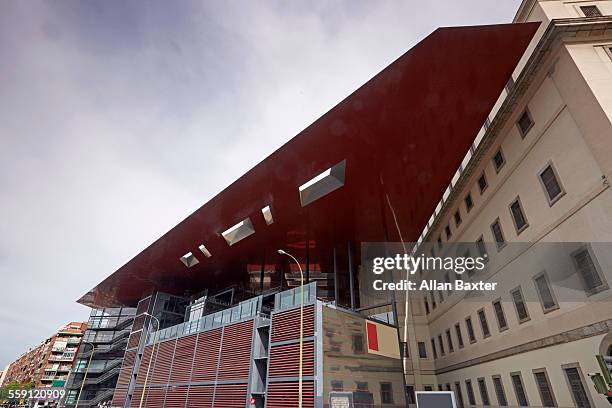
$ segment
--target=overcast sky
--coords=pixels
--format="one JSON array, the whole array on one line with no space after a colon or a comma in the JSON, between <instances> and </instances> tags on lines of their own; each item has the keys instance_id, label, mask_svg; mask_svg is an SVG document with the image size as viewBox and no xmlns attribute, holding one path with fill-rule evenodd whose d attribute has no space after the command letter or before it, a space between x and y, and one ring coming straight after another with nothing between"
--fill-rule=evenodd
<instances>
[{"instance_id":1,"label":"overcast sky","mask_svg":"<svg viewBox=\"0 0 612 408\"><path fill-rule=\"evenodd\" d=\"M439 26L511 22L520 0L355 1L109 1L7 1L0 2L0 288L0 368L54 332L63 322L86 320L90 309L75 303L79 297L330 108Z\"/></svg>"}]
</instances>

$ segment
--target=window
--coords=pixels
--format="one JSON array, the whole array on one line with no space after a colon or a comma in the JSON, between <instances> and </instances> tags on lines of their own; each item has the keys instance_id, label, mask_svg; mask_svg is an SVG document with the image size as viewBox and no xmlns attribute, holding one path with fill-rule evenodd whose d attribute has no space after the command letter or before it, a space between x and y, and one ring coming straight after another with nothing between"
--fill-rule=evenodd
<instances>
[{"instance_id":1,"label":"window","mask_svg":"<svg viewBox=\"0 0 612 408\"><path fill-rule=\"evenodd\" d=\"M402 359L410 358L409 357L409 351L407 342L400 342L400 350Z\"/></svg>"},{"instance_id":2,"label":"window","mask_svg":"<svg viewBox=\"0 0 612 408\"><path fill-rule=\"evenodd\" d=\"M533 370L535 380L540 396L542 402L542 406L547 407L555 407L557 406L552 389L552 387L548 378L546 370L543 368L539 369Z\"/></svg>"},{"instance_id":3,"label":"window","mask_svg":"<svg viewBox=\"0 0 612 408\"><path fill-rule=\"evenodd\" d=\"M438 293L440 302L441 304L444 300L444 294L442 290L439 290Z\"/></svg>"},{"instance_id":4,"label":"window","mask_svg":"<svg viewBox=\"0 0 612 408\"><path fill-rule=\"evenodd\" d=\"M368 384L369 383L365 382L356 381L356 390L361 391L368 391Z\"/></svg>"},{"instance_id":5,"label":"window","mask_svg":"<svg viewBox=\"0 0 612 408\"><path fill-rule=\"evenodd\" d=\"M445 283L451 284L450 276L448 272L446 272L444 277L445 281ZM452 289L448 289L449 295L452 294ZM449 286L452 288L452 285Z\"/></svg>"},{"instance_id":6,"label":"window","mask_svg":"<svg viewBox=\"0 0 612 408\"><path fill-rule=\"evenodd\" d=\"M468 400L469 405L476 405L475 397L474 392L472 386L471 380L465 380L466 388L468 399Z\"/></svg>"},{"instance_id":7,"label":"window","mask_svg":"<svg viewBox=\"0 0 612 408\"><path fill-rule=\"evenodd\" d=\"M415 395L414 386L412 385L406 385L406 402L409 404L416 404L416 399Z\"/></svg>"},{"instance_id":8,"label":"window","mask_svg":"<svg viewBox=\"0 0 612 408\"><path fill-rule=\"evenodd\" d=\"M520 286L511 291L511 295L515 306L519 323L522 323L526 321L530 320L528 312L522 293Z\"/></svg>"},{"instance_id":9,"label":"window","mask_svg":"<svg viewBox=\"0 0 612 408\"><path fill-rule=\"evenodd\" d=\"M424 299L424 303L426 314L429 314L430 313L429 304L427 298L427 296L425 296Z\"/></svg>"},{"instance_id":10,"label":"window","mask_svg":"<svg viewBox=\"0 0 612 408\"><path fill-rule=\"evenodd\" d=\"M458 344L459 348L463 348L464 346L461 329L459 323L457 323L455 324L455 328Z\"/></svg>"},{"instance_id":11,"label":"window","mask_svg":"<svg viewBox=\"0 0 612 408\"><path fill-rule=\"evenodd\" d=\"M500 375L494 375L492 377L495 393L498 401L498 405L501 406L506 406L508 405L502 380Z\"/></svg>"},{"instance_id":12,"label":"window","mask_svg":"<svg viewBox=\"0 0 612 408\"><path fill-rule=\"evenodd\" d=\"M418 342L418 348L419 358L427 358L427 355L425 342Z\"/></svg>"},{"instance_id":13,"label":"window","mask_svg":"<svg viewBox=\"0 0 612 408\"><path fill-rule=\"evenodd\" d=\"M358 354L364 354L363 335L361 334L352 334L352 339L353 353Z\"/></svg>"},{"instance_id":14,"label":"window","mask_svg":"<svg viewBox=\"0 0 612 408\"><path fill-rule=\"evenodd\" d=\"M490 402L486 385L485 379L483 378L478 378L478 380L477 380L480 393L483 405L487 406L490 405Z\"/></svg>"},{"instance_id":15,"label":"window","mask_svg":"<svg viewBox=\"0 0 612 408\"><path fill-rule=\"evenodd\" d=\"M424 391L433 391L433 386L429 385L424 385Z\"/></svg>"},{"instance_id":16,"label":"window","mask_svg":"<svg viewBox=\"0 0 612 408\"><path fill-rule=\"evenodd\" d=\"M534 123L534 122L529 111L525 110L521 115L518 120L517 123L518 128L522 138L524 138L532 127L533 127Z\"/></svg>"},{"instance_id":17,"label":"window","mask_svg":"<svg viewBox=\"0 0 612 408\"><path fill-rule=\"evenodd\" d=\"M438 389L439 391L443 391L443 387L442 384L438 384Z\"/></svg>"},{"instance_id":18,"label":"window","mask_svg":"<svg viewBox=\"0 0 612 408\"><path fill-rule=\"evenodd\" d=\"M544 271L534 277L534 281L538 294L544 313L557 309L558 305L555 298L549 283L548 277L545 271Z\"/></svg>"},{"instance_id":19,"label":"window","mask_svg":"<svg viewBox=\"0 0 612 408\"><path fill-rule=\"evenodd\" d=\"M581 10L585 17L601 17L602 15L601 11L599 10L597 6L593 5L589 5L587 6L580 6L580 10Z\"/></svg>"},{"instance_id":20,"label":"window","mask_svg":"<svg viewBox=\"0 0 612 408\"><path fill-rule=\"evenodd\" d=\"M434 359L437 359L438 357L435 341L435 340L433 337L431 340L431 345Z\"/></svg>"},{"instance_id":21,"label":"window","mask_svg":"<svg viewBox=\"0 0 612 408\"><path fill-rule=\"evenodd\" d=\"M604 46L604 49L610 58L612 59L612 45L609 44Z\"/></svg>"},{"instance_id":22,"label":"window","mask_svg":"<svg viewBox=\"0 0 612 408\"><path fill-rule=\"evenodd\" d=\"M469 212L473 207L474 206L472 198L471 193L469 193L465 196L464 200L466 207L467 212Z\"/></svg>"},{"instance_id":23,"label":"window","mask_svg":"<svg viewBox=\"0 0 612 408\"><path fill-rule=\"evenodd\" d=\"M562 366L566 376L567 381L575 406L579 408L590 408L592 405L588 394L585 388L583 379L577 363Z\"/></svg>"},{"instance_id":24,"label":"window","mask_svg":"<svg viewBox=\"0 0 612 408\"><path fill-rule=\"evenodd\" d=\"M450 329L447 329L446 331L446 335L449 351L450 353L454 352L454 346L452 340Z\"/></svg>"},{"instance_id":25,"label":"window","mask_svg":"<svg viewBox=\"0 0 612 408\"><path fill-rule=\"evenodd\" d=\"M507 329L508 327L507 323L503 309L500 298L492 302L493 305L499 330L501 332Z\"/></svg>"},{"instance_id":26,"label":"window","mask_svg":"<svg viewBox=\"0 0 612 408\"><path fill-rule=\"evenodd\" d=\"M460 212L461 211L457 210L456 211L454 214L454 219L456 227L459 227L462 221L461 217Z\"/></svg>"},{"instance_id":27,"label":"window","mask_svg":"<svg viewBox=\"0 0 612 408\"><path fill-rule=\"evenodd\" d=\"M392 404L393 402L393 397L392 384L387 382L381 382L380 385L381 402L384 404Z\"/></svg>"},{"instance_id":28,"label":"window","mask_svg":"<svg viewBox=\"0 0 612 408\"><path fill-rule=\"evenodd\" d=\"M558 175L551 162L539 173L539 179L542 186L545 192L548 201L551 206L559 200L565 193L559 181Z\"/></svg>"},{"instance_id":29,"label":"window","mask_svg":"<svg viewBox=\"0 0 612 408\"><path fill-rule=\"evenodd\" d=\"M491 229L498 251L502 249L506 244L506 243L501 225L499 218L497 218L491 225Z\"/></svg>"},{"instance_id":30,"label":"window","mask_svg":"<svg viewBox=\"0 0 612 408\"><path fill-rule=\"evenodd\" d=\"M591 296L604 290L608 289L608 286L604 279L603 275L594 255L588 246L586 246L572 253L574 264L582 282L587 296Z\"/></svg>"},{"instance_id":31,"label":"window","mask_svg":"<svg viewBox=\"0 0 612 408\"><path fill-rule=\"evenodd\" d=\"M484 242L483 236L481 235L479 239L476 242L476 244L479 254L480 257L484 258L484 262L488 262L488 255L485 243Z\"/></svg>"},{"instance_id":32,"label":"window","mask_svg":"<svg viewBox=\"0 0 612 408\"><path fill-rule=\"evenodd\" d=\"M299 191L301 206L303 207L344 186L345 180L346 160L342 160L341 162L327 169L311 179L299 187Z\"/></svg>"},{"instance_id":33,"label":"window","mask_svg":"<svg viewBox=\"0 0 612 408\"><path fill-rule=\"evenodd\" d=\"M450 227L448 224L445 228L445 232L446 238L447 240L451 238L452 234L450 228Z\"/></svg>"},{"instance_id":34,"label":"window","mask_svg":"<svg viewBox=\"0 0 612 408\"><path fill-rule=\"evenodd\" d=\"M331 387L332 391L343 391L343 383L342 381L334 380L332 381L331 382Z\"/></svg>"},{"instance_id":35,"label":"window","mask_svg":"<svg viewBox=\"0 0 612 408\"><path fill-rule=\"evenodd\" d=\"M510 205L510 211L514 224L517 234L518 235L528 227L528 223L525 216L519 197L517 197Z\"/></svg>"},{"instance_id":36,"label":"window","mask_svg":"<svg viewBox=\"0 0 612 408\"><path fill-rule=\"evenodd\" d=\"M431 301L432 306L432 310L435 310L437 306L436 300L435 297L434 290L430 291Z\"/></svg>"},{"instance_id":37,"label":"window","mask_svg":"<svg viewBox=\"0 0 612 408\"><path fill-rule=\"evenodd\" d=\"M445 386L445 390L448 391L452 391L450 383L446 383Z\"/></svg>"},{"instance_id":38,"label":"window","mask_svg":"<svg viewBox=\"0 0 612 408\"><path fill-rule=\"evenodd\" d=\"M516 372L510 374L512 382L516 396L519 406L529 406L528 400L525 391L523 384L522 379L520 372Z\"/></svg>"},{"instance_id":39,"label":"window","mask_svg":"<svg viewBox=\"0 0 612 408\"><path fill-rule=\"evenodd\" d=\"M505 163L505 159L502 151L500 147L494 155L492 159L494 167L497 173L502 169Z\"/></svg>"},{"instance_id":40,"label":"window","mask_svg":"<svg viewBox=\"0 0 612 408\"><path fill-rule=\"evenodd\" d=\"M439 249L443 248L442 247L442 240L440 235L437 240L438 248Z\"/></svg>"},{"instance_id":41,"label":"window","mask_svg":"<svg viewBox=\"0 0 612 408\"><path fill-rule=\"evenodd\" d=\"M460 382L455 382L455 392L457 400L458 408L464 408L464 402L462 393L461 389L461 385Z\"/></svg>"},{"instance_id":42,"label":"window","mask_svg":"<svg viewBox=\"0 0 612 408\"><path fill-rule=\"evenodd\" d=\"M488 186L485 173L483 172L480 177L479 176L478 183L479 189L481 194L484 193L484 192Z\"/></svg>"},{"instance_id":43,"label":"window","mask_svg":"<svg viewBox=\"0 0 612 408\"><path fill-rule=\"evenodd\" d=\"M445 350L443 340L441 335L438 335L438 341L441 355L444 356L445 354Z\"/></svg>"},{"instance_id":44,"label":"window","mask_svg":"<svg viewBox=\"0 0 612 408\"><path fill-rule=\"evenodd\" d=\"M490 336L490 332L484 309L480 309L478 312L477 311L479 319L483 335L483 338L486 338Z\"/></svg>"},{"instance_id":45,"label":"window","mask_svg":"<svg viewBox=\"0 0 612 408\"><path fill-rule=\"evenodd\" d=\"M472 343L476 342L475 334L474 331L471 319L471 317L467 317L465 320L468 333L468 338L469 336L470 343Z\"/></svg>"},{"instance_id":46,"label":"window","mask_svg":"<svg viewBox=\"0 0 612 408\"><path fill-rule=\"evenodd\" d=\"M467 277L471 277L475 274L476 270L475 266L473 265L469 265L469 268L466 264ZM465 259L469 259L471 258L471 254L469 249L467 249L463 255L464 260Z\"/></svg>"}]
</instances>

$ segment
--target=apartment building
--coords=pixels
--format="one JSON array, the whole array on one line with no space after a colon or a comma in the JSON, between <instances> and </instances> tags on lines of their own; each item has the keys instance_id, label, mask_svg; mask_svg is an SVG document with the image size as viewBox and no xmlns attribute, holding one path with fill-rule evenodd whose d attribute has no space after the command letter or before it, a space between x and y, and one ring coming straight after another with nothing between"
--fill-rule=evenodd
<instances>
[{"instance_id":1,"label":"apartment building","mask_svg":"<svg viewBox=\"0 0 612 408\"><path fill-rule=\"evenodd\" d=\"M78 407L93 407L110 402L116 385L121 365L134 319L135 308L107 308L105 309L92 309L83 338L82 345L79 349L70 375L65 387L66 391L65 406L75 406L78 398Z\"/></svg>"},{"instance_id":2,"label":"apartment building","mask_svg":"<svg viewBox=\"0 0 612 408\"><path fill-rule=\"evenodd\" d=\"M64 387L66 381L70 372L86 326L85 322L71 322L59 328L55 334L27 352L10 364L4 378L4 384L16 382L21 384L32 383L38 388L45 387Z\"/></svg>"},{"instance_id":3,"label":"apartment building","mask_svg":"<svg viewBox=\"0 0 612 408\"><path fill-rule=\"evenodd\" d=\"M600 371L594 356L612 354L612 253L608 243L612 241L612 20L612 1L524 0L517 13L514 22L541 22L539 29L420 237L419 244L430 243L432 253L445 255L459 243L471 243L480 256L486 253L491 260L486 272L469 278L500 283L494 295L485 301L474 300L464 293L435 290L409 302L412 337L404 336L418 357L419 369L415 371L412 359L407 361L408 393L421 389L453 390L460 406L531 406L608 407L605 397L595 393L587 373ZM530 263L518 275L512 267L538 251L555 248L554 262ZM578 279L571 296L552 283L551 276L564 268Z\"/></svg>"}]
</instances>

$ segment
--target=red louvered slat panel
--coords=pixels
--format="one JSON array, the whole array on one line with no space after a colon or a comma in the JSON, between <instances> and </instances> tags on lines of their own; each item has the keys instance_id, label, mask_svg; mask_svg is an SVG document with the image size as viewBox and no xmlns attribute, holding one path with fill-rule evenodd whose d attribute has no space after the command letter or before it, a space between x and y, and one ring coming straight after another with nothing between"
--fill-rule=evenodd
<instances>
[{"instance_id":1,"label":"red louvered slat panel","mask_svg":"<svg viewBox=\"0 0 612 408\"><path fill-rule=\"evenodd\" d=\"M157 388L147 386L146 388L144 400L143 407L150 408L156 408L165 407L164 402L167 389L165 387Z\"/></svg>"},{"instance_id":2,"label":"red louvered slat panel","mask_svg":"<svg viewBox=\"0 0 612 408\"><path fill-rule=\"evenodd\" d=\"M116 388L113 395L112 404L113 407L123 407L127 396L127 388Z\"/></svg>"},{"instance_id":3,"label":"red louvered slat panel","mask_svg":"<svg viewBox=\"0 0 612 408\"><path fill-rule=\"evenodd\" d=\"M246 403L247 393L247 384L226 384L226 385L217 385L214 401L214 408L244 408Z\"/></svg>"},{"instance_id":4,"label":"red louvered slat panel","mask_svg":"<svg viewBox=\"0 0 612 408\"><path fill-rule=\"evenodd\" d=\"M197 335L191 335L189 336L178 339L176 347L170 380L170 383L190 382L192 366L195 354Z\"/></svg>"},{"instance_id":5,"label":"red louvered slat panel","mask_svg":"<svg viewBox=\"0 0 612 408\"><path fill-rule=\"evenodd\" d=\"M187 386L180 386L176 387L168 387L165 402L165 408L184 408L186 403L188 388Z\"/></svg>"},{"instance_id":6,"label":"red louvered slat panel","mask_svg":"<svg viewBox=\"0 0 612 408\"><path fill-rule=\"evenodd\" d=\"M296 308L291 310L274 314L272 318L272 326L271 341L276 342L295 339L299 339L300 325L300 309ZM314 335L314 305L309 305L304 308L304 320L303 337L309 337Z\"/></svg>"},{"instance_id":7,"label":"red louvered slat panel","mask_svg":"<svg viewBox=\"0 0 612 408\"><path fill-rule=\"evenodd\" d=\"M266 399L266 408L287 408L298 407L298 381L293 382L279 382L269 383ZM302 385L302 404L303 408L314 408L314 383L311 381L304 381Z\"/></svg>"},{"instance_id":8,"label":"red louvered slat panel","mask_svg":"<svg viewBox=\"0 0 612 408\"><path fill-rule=\"evenodd\" d=\"M297 377L299 374L299 343L290 344L271 347L270 355L268 377ZM303 376L309 376L314 375L314 341L309 341L303 343Z\"/></svg>"},{"instance_id":9,"label":"red louvered slat panel","mask_svg":"<svg viewBox=\"0 0 612 408\"><path fill-rule=\"evenodd\" d=\"M141 316L137 316L134 320L131 331L134 332L143 328L144 327L144 323L146 319L146 315L139 315Z\"/></svg>"},{"instance_id":10,"label":"red louvered slat panel","mask_svg":"<svg viewBox=\"0 0 612 408\"><path fill-rule=\"evenodd\" d=\"M117 381L116 386L120 387L123 386L127 387L130 381L131 376L133 367L131 366L123 366L120 371Z\"/></svg>"},{"instance_id":11,"label":"red louvered slat panel","mask_svg":"<svg viewBox=\"0 0 612 408\"><path fill-rule=\"evenodd\" d=\"M221 336L221 329L215 329L213 330L199 333L197 343L191 379L191 382L210 381L215 380L218 361Z\"/></svg>"},{"instance_id":12,"label":"red louvered slat panel","mask_svg":"<svg viewBox=\"0 0 612 408\"><path fill-rule=\"evenodd\" d=\"M125 352L124 357L122 364L124 366L133 366L134 364L135 359L136 355L136 350L133 350Z\"/></svg>"},{"instance_id":13,"label":"red louvered slat panel","mask_svg":"<svg viewBox=\"0 0 612 408\"><path fill-rule=\"evenodd\" d=\"M138 315L147 311L151 300L151 298L150 296L145 299L140 300L137 306L136 315Z\"/></svg>"},{"instance_id":14,"label":"red louvered slat panel","mask_svg":"<svg viewBox=\"0 0 612 408\"><path fill-rule=\"evenodd\" d=\"M142 393L142 389L141 387L137 387L136 389L135 387L133 394L132 393L132 398L130 402L130 408L135 408L139 407L141 397Z\"/></svg>"},{"instance_id":15,"label":"red louvered slat panel","mask_svg":"<svg viewBox=\"0 0 612 408\"><path fill-rule=\"evenodd\" d=\"M156 344L156 349L153 354L153 363L150 374L150 378L149 380L151 384L160 384L164 385L168 384L174 351L176 343L176 340L169 340Z\"/></svg>"},{"instance_id":16,"label":"red louvered slat panel","mask_svg":"<svg viewBox=\"0 0 612 408\"><path fill-rule=\"evenodd\" d=\"M142 385L144 383L148 368L151 363L151 355L152 347L148 346L144 348L142 359L138 368L136 384ZM149 370L149 376L152 369L152 366ZM150 381L150 376L149 379Z\"/></svg>"},{"instance_id":17,"label":"red louvered slat panel","mask_svg":"<svg viewBox=\"0 0 612 408\"><path fill-rule=\"evenodd\" d=\"M190 386L188 396L187 408L211 408L213 399L213 386Z\"/></svg>"},{"instance_id":18,"label":"red louvered slat panel","mask_svg":"<svg viewBox=\"0 0 612 408\"><path fill-rule=\"evenodd\" d=\"M253 320L248 321L224 327L223 342L221 350L220 365L218 376L219 380L238 379L248 379L250 364L251 348L253 329Z\"/></svg>"},{"instance_id":19,"label":"red louvered slat panel","mask_svg":"<svg viewBox=\"0 0 612 408\"><path fill-rule=\"evenodd\" d=\"M126 348L129 349L133 348L139 345L142 332L143 331L139 331L131 334Z\"/></svg>"}]
</instances>

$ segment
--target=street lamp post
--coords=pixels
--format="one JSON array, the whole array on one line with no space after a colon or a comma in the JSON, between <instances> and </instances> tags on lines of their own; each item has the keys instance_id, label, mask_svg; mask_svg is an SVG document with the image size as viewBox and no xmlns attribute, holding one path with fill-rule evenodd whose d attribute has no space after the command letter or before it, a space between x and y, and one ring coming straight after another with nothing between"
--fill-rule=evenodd
<instances>
[{"instance_id":1,"label":"street lamp post","mask_svg":"<svg viewBox=\"0 0 612 408\"><path fill-rule=\"evenodd\" d=\"M296 258L292 255L281 249L278 249L278 253L282 255L287 255L297 264L300 274L301 299L300 304L300 324L299 347L299 361L298 384L298 408L302 408L302 382L303 360L303 320L304 298L304 277L302 269L300 264Z\"/></svg>"},{"instance_id":2,"label":"street lamp post","mask_svg":"<svg viewBox=\"0 0 612 408\"><path fill-rule=\"evenodd\" d=\"M147 385L149 373L151 366L152 361L155 350L155 338L154 336L152 347L151 354L145 377L145 382L144 380L143 388L139 405L139 408L142 408L143 403ZM156 321L157 325L157 330L155 331L159 331L160 323L158 319L154 316L148 313L144 313L143 315L148 316ZM149 327L151 326L149 323Z\"/></svg>"},{"instance_id":3,"label":"street lamp post","mask_svg":"<svg viewBox=\"0 0 612 408\"><path fill-rule=\"evenodd\" d=\"M82 382L79 391L75 405L75 407L79 407L78 406L83 388L87 377L88 372L91 362L95 350L95 346L92 342L82 341L82 344L88 344L92 347L90 356L87 364Z\"/></svg>"}]
</instances>

